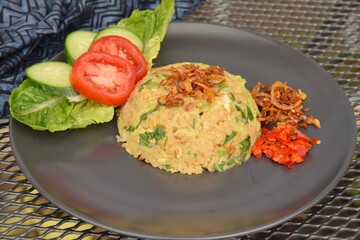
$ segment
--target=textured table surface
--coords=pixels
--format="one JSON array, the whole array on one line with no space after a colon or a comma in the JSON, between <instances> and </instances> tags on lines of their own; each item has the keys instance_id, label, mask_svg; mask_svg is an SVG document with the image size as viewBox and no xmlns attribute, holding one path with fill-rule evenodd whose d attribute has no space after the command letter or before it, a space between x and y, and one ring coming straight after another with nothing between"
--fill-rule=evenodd
<instances>
[{"instance_id":1,"label":"textured table surface","mask_svg":"<svg viewBox=\"0 0 360 240\"><path fill-rule=\"evenodd\" d=\"M288 44L294 48L308 55L326 69L334 78L347 95L354 110L358 130L360 126L360 1L350 1L280 0L204 0L198 9L188 17L189 21L214 23L233 26L259 33ZM28 238L55 239L131 239L133 238L118 235L84 222L60 210L45 198L29 183L20 170L13 156L9 141L9 119L4 118L0 120L0 239L24 239ZM360 239L360 156L359 133L358 140L353 158L350 167L345 175L334 189L316 205L291 220L271 229L255 233L237 239L288 239L292 240L307 239Z\"/></svg>"}]
</instances>

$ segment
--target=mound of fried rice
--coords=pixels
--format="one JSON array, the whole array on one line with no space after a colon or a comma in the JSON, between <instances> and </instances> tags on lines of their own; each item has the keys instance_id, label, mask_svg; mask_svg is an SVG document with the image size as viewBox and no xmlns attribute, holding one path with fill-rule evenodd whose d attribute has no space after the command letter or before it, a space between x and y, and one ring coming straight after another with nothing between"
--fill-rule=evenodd
<instances>
[{"instance_id":1,"label":"mound of fried rice","mask_svg":"<svg viewBox=\"0 0 360 240\"><path fill-rule=\"evenodd\" d=\"M251 148L261 133L260 123L257 119L259 111L255 102L250 93L245 86L245 80L239 76L232 75L221 68L200 63L177 63L155 69L139 82L126 103L118 110L118 126L119 134L118 138L127 152L142 161L149 163L154 167L162 169L172 173L177 172L185 174L199 174L206 170L210 172L217 171L222 172L248 160L251 153Z\"/></svg>"}]
</instances>

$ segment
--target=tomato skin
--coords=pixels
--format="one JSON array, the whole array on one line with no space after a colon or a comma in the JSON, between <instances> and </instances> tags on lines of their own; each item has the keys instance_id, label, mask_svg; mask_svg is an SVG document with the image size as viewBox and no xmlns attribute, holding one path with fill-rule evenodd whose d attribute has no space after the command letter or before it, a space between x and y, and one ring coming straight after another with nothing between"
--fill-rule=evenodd
<instances>
[{"instance_id":1,"label":"tomato skin","mask_svg":"<svg viewBox=\"0 0 360 240\"><path fill-rule=\"evenodd\" d=\"M112 35L102 37L91 44L89 51L98 51L107 53L112 55L116 55L121 57L125 59L131 63L135 69L135 78L136 82L142 79L147 73L147 63L142 53L137 46L127 39L123 37Z\"/></svg>"},{"instance_id":2,"label":"tomato skin","mask_svg":"<svg viewBox=\"0 0 360 240\"><path fill-rule=\"evenodd\" d=\"M112 106L117 106L125 103L135 86L135 71L131 64L127 61L120 57L100 52L87 52L83 54L75 61L70 74L70 80L74 89L82 95L96 102Z\"/></svg>"}]
</instances>

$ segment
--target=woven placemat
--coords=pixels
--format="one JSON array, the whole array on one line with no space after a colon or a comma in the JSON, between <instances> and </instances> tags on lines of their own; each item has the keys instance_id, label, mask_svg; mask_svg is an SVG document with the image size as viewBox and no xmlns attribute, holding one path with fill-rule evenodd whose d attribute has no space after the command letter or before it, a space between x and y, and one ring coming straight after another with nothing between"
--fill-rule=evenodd
<instances>
[{"instance_id":1,"label":"woven placemat","mask_svg":"<svg viewBox=\"0 0 360 240\"><path fill-rule=\"evenodd\" d=\"M188 17L188 21L207 22L234 26L263 34L287 44L311 57L328 71L339 84L348 97L354 110L359 130L360 123L360 1L334 1L286 0L205 0L196 11ZM9 138L8 119L0 119L0 233L1 239L39 238L44 239L133 239L128 237L112 233L82 221L60 210L41 195L26 179L16 163L10 147ZM287 239L291 240L310 239L360 239L360 183L359 138L350 168L335 188L321 201L311 208L287 222L274 228L249 235L236 239Z\"/></svg>"}]
</instances>

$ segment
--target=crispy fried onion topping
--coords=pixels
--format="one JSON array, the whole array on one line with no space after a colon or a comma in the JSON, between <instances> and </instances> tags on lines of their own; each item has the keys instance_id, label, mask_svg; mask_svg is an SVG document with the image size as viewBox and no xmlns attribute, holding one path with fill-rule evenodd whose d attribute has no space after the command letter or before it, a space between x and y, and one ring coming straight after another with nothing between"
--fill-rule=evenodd
<instances>
[{"instance_id":1,"label":"crispy fried onion topping","mask_svg":"<svg viewBox=\"0 0 360 240\"><path fill-rule=\"evenodd\" d=\"M303 101L306 99L307 95L300 90L295 90L289 86L285 83L277 81L267 87L261 82L257 83L253 88L251 93L260 111L261 117L257 119L265 125L272 124L279 122L285 123L297 127L302 127L307 128L310 124L320 129L320 121L313 116L306 116L305 113L308 109L303 108Z\"/></svg>"},{"instance_id":2,"label":"crispy fried onion topping","mask_svg":"<svg viewBox=\"0 0 360 240\"><path fill-rule=\"evenodd\" d=\"M171 66L167 71L171 74L159 83L163 86L168 86L169 90L168 94L158 98L158 103L169 107L181 106L184 105L184 96L189 96L200 99L206 99L208 103L212 103L215 97L220 94L213 88L226 81L224 69L217 66L210 66L204 69L194 64L184 64L177 67Z\"/></svg>"}]
</instances>

